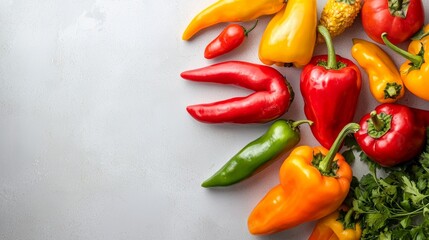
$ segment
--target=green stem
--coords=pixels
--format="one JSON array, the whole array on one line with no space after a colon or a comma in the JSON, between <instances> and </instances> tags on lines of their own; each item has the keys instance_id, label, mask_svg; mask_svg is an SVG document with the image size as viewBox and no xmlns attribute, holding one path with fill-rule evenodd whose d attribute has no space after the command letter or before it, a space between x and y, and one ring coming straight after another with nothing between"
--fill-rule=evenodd
<instances>
[{"instance_id":1,"label":"green stem","mask_svg":"<svg viewBox=\"0 0 429 240\"><path fill-rule=\"evenodd\" d=\"M395 52L402 56L410 61L411 61L412 65L416 67L416 68L420 68L423 63L423 57L422 57L418 55L414 55L398 47L392 43L387 39L387 33L385 32L383 33L382 33L381 37L383 41L386 45L387 46Z\"/></svg>"},{"instance_id":2,"label":"green stem","mask_svg":"<svg viewBox=\"0 0 429 240\"><path fill-rule=\"evenodd\" d=\"M298 127L302 124L306 123L310 125L314 124L313 123L313 121L307 120L297 120L299 121L294 121L291 126L292 126L293 130L294 129Z\"/></svg>"},{"instance_id":3,"label":"green stem","mask_svg":"<svg viewBox=\"0 0 429 240\"><path fill-rule=\"evenodd\" d=\"M322 172L329 172L331 169L332 163L342 144L345 138L349 133L353 133L358 131L360 128L359 124L355 123L349 123L343 128L337 137L326 156L323 159L320 163L319 168Z\"/></svg>"},{"instance_id":4,"label":"green stem","mask_svg":"<svg viewBox=\"0 0 429 240\"><path fill-rule=\"evenodd\" d=\"M390 217L394 218L398 217L402 217L407 216L414 215L422 213L422 212L425 208L429 206L429 203L426 204L415 210L411 212L401 213L391 215Z\"/></svg>"},{"instance_id":5,"label":"green stem","mask_svg":"<svg viewBox=\"0 0 429 240\"><path fill-rule=\"evenodd\" d=\"M344 217L344 229L356 229L355 221L351 218L353 217L355 212L353 208L350 208L347 212L345 216Z\"/></svg>"},{"instance_id":6,"label":"green stem","mask_svg":"<svg viewBox=\"0 0 429 240\"><path fill-rule=\"evenodd\" d=\"M318 27L318 31L323 37L326 43L328 51L328 60L326 68L329 69L338 69L336 58L335 50L333 45L331 37L328 30L324 26L320 25Z\"/></svg>"},{"instance_id":7,"label":"green stem","mask_svg":"<svg viewBox=\"0 0 429 240\"><path fill-rule=\"evenodd\" d=\"M249 36L247 35L255 28L258 23L258 18L255 23L250 29L245 29L244 27L245 33L244 32L245 36Z\"/></svg>"},{"instance_id":8,"label":"green stem","mask_svg":"<svg viewBox=\"0 0 429 240\"><path fill-rule=\"evenodd\" d=\"M398 0L398 4L395 10L398 11L402 10L403 1L402 0Z\"/></svg>"},{"instance_id":9,"label":"green stem","mask_svg":"<svg viewBox=\"0 0 429 240\"><path fill-rule=\"evenodd\" d=\"M379 118L376 111L375 110L370 112L370 118L372 122L375 129L375 130L379 131L383 130L383 129L385 125L384 121Z\"/></svg>"}]
</instances>

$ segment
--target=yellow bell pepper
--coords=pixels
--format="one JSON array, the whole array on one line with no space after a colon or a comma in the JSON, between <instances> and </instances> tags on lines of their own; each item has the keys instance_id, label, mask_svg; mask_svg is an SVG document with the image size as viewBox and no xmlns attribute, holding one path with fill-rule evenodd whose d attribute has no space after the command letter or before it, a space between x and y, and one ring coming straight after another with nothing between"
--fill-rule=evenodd
<instances>
[{"instance_id":1,"label":"yellow bell pepper","mask_svg":"<svg viewBox=\"0 0 429 240\"><path fill-rule=\"evenodd\" d=\"M341 219L340 215L340 211L344 210L338 210L321 219L317 222L308 240L360 240L362 233L362 229L359 223L353 223L354 227L346 227L345 221L348 219ZM344 217L347 218L347 215Z\"/></svg>"},{"instance_id":2,"label":"yellow bell pepper","mask_svg":"<svg viewBox=\"0 0 429 240\"><path fill-rule=\"evenodd\" d=\"M404 84L407 89L412 93L418 97L423 99L429 101L429 31L429 23L423 29L420 35L412 41L410 43L408 47L408 52L392 44L387 38L387 33L382 33L382 38L385 44L394 51L402 56L407 59L400 67L399 71Z\"/></svg>"},{"instance_id":3,"label":"yellow bell pepper","mask_svg":"<svg viewBox=\"0 0 429 240\"><path fill-rule=\"evenodd\" d=\"M237 22L253 20L261 16L275 14L283 8L285 4L285 0L251 0L253 1L245 0L219 0L203 10L193 18L182 35L182 40L188 40L201 30L219 23L226 22Z\"/></svg>"},{"instance_id":4,"label":"yellow bell pepper","mask_svg":"<svg viewBox=\"0 0 429 240\"><path fill-rule=\"evenodd\" d=\"M361 39L353 39L353 46L351 50L352 56L367 73L369 78L370 91L376 100L381 103L392 103L403 97L405 90L400 74L395 64L387 53L374 43Z\"/></svg>"},{"instance_id":5,"label":"yellow bell pepper","mask_svg":"<svg viewBox=\"0 0 429 240\"><path fill-rule=\"evenodd\" d=\"M281 66L288 66L293 65L297 67L302 67L308 63L312 57L315 45L317 33L316 29L317 25L317 0L288 0L286 7L277 13L269 23L264 32L259 47L259 59L265 64L270 65L275 64Z\"/></svg>"}]
</instances>

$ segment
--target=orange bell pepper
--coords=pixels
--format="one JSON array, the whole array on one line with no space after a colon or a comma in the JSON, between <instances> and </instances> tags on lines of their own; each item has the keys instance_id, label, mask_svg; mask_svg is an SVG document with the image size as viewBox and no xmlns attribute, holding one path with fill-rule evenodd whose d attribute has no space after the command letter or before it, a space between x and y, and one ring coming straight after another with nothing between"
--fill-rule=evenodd
<instances>
[{"instance_id":1,"label":"orange bell pepper","mask_svg":"<svg viewBox=\"0 0 429 240\"><path fill-rule=\"evenodd\" d=\"M330 150L323 147L318 147L302 146L295 148L281 166L279 175L280 177L280 184L271 189L261 201L257 205L251 213L248 219L248 228L251 234L270 234L291 228L303 223L317 220L333 212L341 206L348 193L352 179L352 169L341 154L337 153L346 135L351 132L355 132L359 129L359 125L355 123L350 123L345 126L336 139Z\"/></svg>"},{"instance_id":2,"label":"orange bell pepper","mask_svg":"<svg viewBox=\"0 0 429 240\"><path fill-rule=\"evenodd\" d=\"M362 233L362 229L359 222L355 223L355 222L350 223L350 219L347 219L353 211L351 210L342 218L339 213L345 214L345 210L343 208L332 213L327 216L320 219L316 224L308 240L360 240Z\"/></svg>"}]
</instances>

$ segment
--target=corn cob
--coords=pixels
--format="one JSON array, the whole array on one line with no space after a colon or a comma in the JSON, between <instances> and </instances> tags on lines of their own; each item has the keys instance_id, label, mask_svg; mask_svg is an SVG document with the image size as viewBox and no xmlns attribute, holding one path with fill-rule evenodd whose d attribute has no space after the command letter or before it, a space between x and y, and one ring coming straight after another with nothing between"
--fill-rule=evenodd
<instances>
[{"instance_id":1,"label":"corn cob","mask_svg":"<svg viewBox=\"0 0 429 240\"><path fill-rule=\"evenodd\" d=\"M340 35L344 30L352 25L355 19L359 13L362 6L362 0L328 0L324 7L322 11L320 20L320 24L326 27L332 37ZM323 37L319 34L318 38L318 42L324 42Z\"/></svg>"}]
</instances>

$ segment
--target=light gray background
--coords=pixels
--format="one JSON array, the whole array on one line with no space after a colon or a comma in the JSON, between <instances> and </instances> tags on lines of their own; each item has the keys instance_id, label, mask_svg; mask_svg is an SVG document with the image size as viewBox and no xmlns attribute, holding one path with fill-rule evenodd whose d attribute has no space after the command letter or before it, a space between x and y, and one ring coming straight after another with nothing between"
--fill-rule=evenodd
<instances>
[{"instance_id":1,"label":"light gray background","mask_svg":"<svg viewBox=\"0 0 429 240\"><path fill-rule=\"evenodd\" d=\"M256 28L241 47L229 55L210 61L203 58L204 46L227 25L221 24L202 32L189 42L181 41L181 34L193 16L214 1L168 0L1 0L0 6L0 239L13 240L82 239L217 239L307 239L314 224L309 223L273 236L263 237L250 236L246 224L249 213L270 188L278 183L278 171L281 159L250 179L230 188L210 190L200 188L200 183L212 174L247 143L260 136L270 124L235 125L231 124L209 125L197 122L186 113L185 107L190 104L214 101L251 92L231 86L186 82L179 77L180 72L226 60L240 60L258 63L257 50L260 37L270 17L263 17ZM299 92L299 69L278 68L291 83L296 93L295 99L285 119L304 119L302 98ZM351 38L356 37L366 38L358 18L354 27L335 40L338 54L350 58ZM368 90L367 75L363 72L363 85L356 120L377 105ZM400 103L429 109L429 104L408 94ZM307 126L302 126L302 144L317 145ZM358 162L354 166L355 175L360 176L368 170ZM315 54L326 53L323 45L317 47ZM399 66L404 60L395 56L395 61ZM324 4L323 0L319 4L319 13ZM242 24L249 28L254 22ZM425 14L429 16L429 5Z\"/></svg>"}]
</instances>

